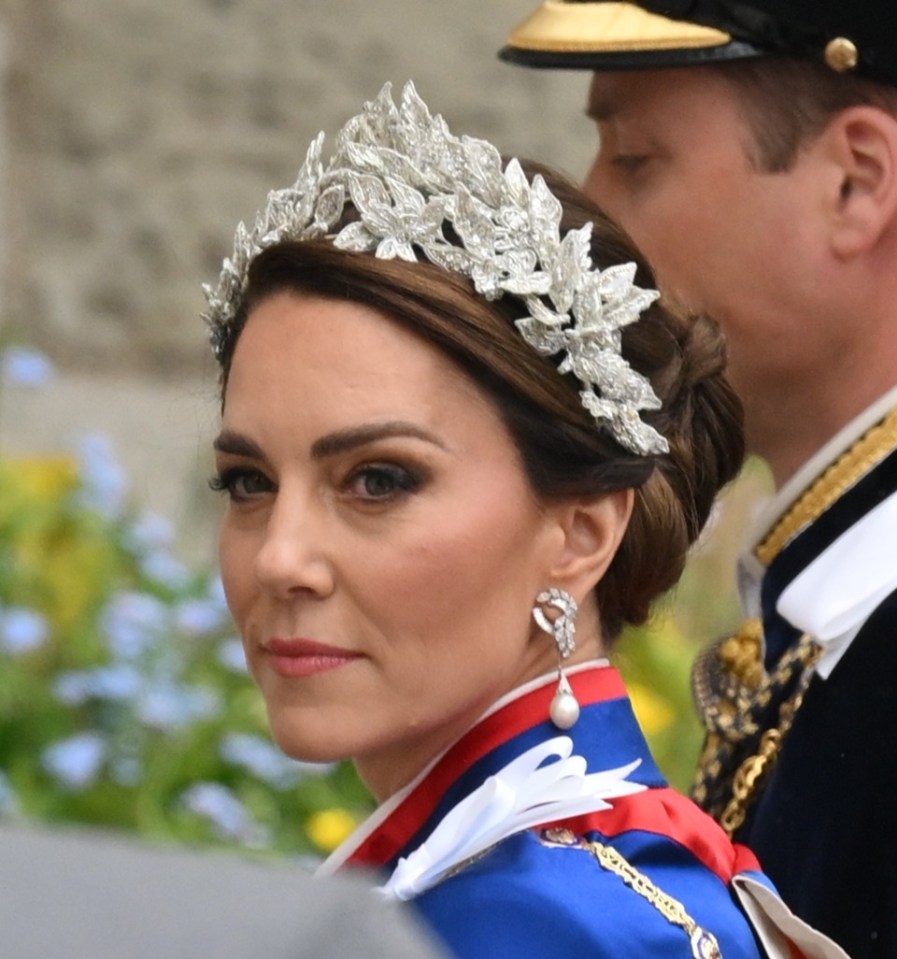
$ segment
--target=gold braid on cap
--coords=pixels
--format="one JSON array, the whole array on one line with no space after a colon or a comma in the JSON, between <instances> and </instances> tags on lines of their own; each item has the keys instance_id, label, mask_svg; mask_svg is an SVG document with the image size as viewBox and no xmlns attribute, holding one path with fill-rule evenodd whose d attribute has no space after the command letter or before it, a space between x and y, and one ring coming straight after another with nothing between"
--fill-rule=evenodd
<instances>
[{"instance_id":1,"label":"gold braid on cap","mask_svg":"<svg viewBox=\"0 0 897 959\"><path fill-rule=\"evenodd\" d=\"M271 192L252 229L241 223L236 230L233 255L224 261L217 287L203 286L209 308L204 315L216 357L221 360L235 332L234 320L246 289L249 265L259 253L282 242L327 238L339 249L412 262L426 260L446 270L469 277L477 293L490 301L509 295L520 300L528 315L514 321L521 335L540 355L560 355L559 373L572 373L580 381L582 406L624 447L640 456L668 452L667 440L641 419L640 411L660 409L660 401L646 378L631 368L621 354L621 331L657 299L659 293L634 286L634 262L594 270L589 252L592 223L560 236L562 206L538 174L529 183L517 159L503 166L500 152L486 140L452 136L442 116L432 116L411 83L406 84L398 107L393 103L390 84L337 134L332 158L322 162L323 132L313 141L293 187ZM345 208L351 203L360 219L339 227Z\"/></svg>"}]
</instances>

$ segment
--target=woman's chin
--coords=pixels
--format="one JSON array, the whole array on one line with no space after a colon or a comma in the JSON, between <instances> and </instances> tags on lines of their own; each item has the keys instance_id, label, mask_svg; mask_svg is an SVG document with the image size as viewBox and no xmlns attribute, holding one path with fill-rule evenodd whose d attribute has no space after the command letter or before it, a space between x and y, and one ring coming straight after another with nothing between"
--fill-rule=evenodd
<instances>
[{"instance_id":1,"label":"woman's chin","mask_svg":"<svg viewBox=\"0 0 897 959\"><path fill-rule=\"evenodd\" d=\"M279 731L276 726L272 724L272 737L277 746L284 754L297 761L313 763L331 763L351 758L344 750L340 750L335 744L328 743L320 738L297 736L294 730L287 730Z\"/></svg>"}]
</instances>

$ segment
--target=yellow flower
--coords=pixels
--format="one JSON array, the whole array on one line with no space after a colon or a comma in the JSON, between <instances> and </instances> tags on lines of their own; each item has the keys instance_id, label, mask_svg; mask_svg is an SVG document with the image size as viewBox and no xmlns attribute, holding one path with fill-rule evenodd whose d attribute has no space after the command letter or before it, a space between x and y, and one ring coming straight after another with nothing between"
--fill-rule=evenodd
<instances>
[{"instance_id":1,"label":"yellow flower","mask_svg":"<svg viewBox=\"0 0 897 959\"><path fill-rule=\"evenodd\" d=\"M357 824L356 818L347 810L340 808L328 808L311 814L306 823L306 832L312 842L323 852L328 853L335 849L353 831Z\"/></svg>"},{"instance_id":2,"label":"yellow flower","mask_svg":"<svg viewBox=\"0 0 897 959\"><path fill-rule=\"evenodd\" d=\"M675 718L675 712L668 702L646 686L636 682L628 682L627 687L636 717L646 736L651 737L670 726Z\"/></svg>"},{"instance_id":3,"label":"yellow flower","mask_svg":"<svg viewBox=\"0 0 897 959\"><path fill-rule=\"evenodd\" d=\"M16 499L18 505L31 502L52 502L70 492L77 482L77 464L71 457L60 455L23 457L0 461L0 483L7 497Z\"/></svg>"}]
</instances>

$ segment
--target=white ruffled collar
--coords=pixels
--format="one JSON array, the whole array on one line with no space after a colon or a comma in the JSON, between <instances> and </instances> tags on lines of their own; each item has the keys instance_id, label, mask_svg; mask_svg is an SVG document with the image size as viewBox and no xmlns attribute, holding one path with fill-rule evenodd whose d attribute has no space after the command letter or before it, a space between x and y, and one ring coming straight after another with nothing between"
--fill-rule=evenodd
<instances>
[{"instance_id":1,"label":"white ruffled collar","mask_svg":"<svg viewBox=\"0 0 897 959\"><path fill-rule=\"evenodd\" d=\"M610 808L608 800L644 790L644 785L628 781L627 777L641 762L640 758L620 768L589 774L585 758L573 754L573 742L568 736L559 736L533 747L514 759L470 794L450 811L425 841L406 857L400 859L390 878L379 890L384 897L405 900L415 897L435 885L458 865L478 855L507 837L538 825ZM554 756L557 761L542 765Z\"/></svg>"},{"instance_id":2,"label":"white ruffled collar","mask_svg":"<svg viewBox=\"0 0 897 959\"><path fill-rule=\"evenodd\" d=\"M355 851L384 824L429 775L444 757L447 750L434 759L408 784L380 804L364 822L320 864L315 874L319 876L330 876L337 872L352 856ZM486 719L536 689L556 682L556 670L529 681L516 688L498 700L472 725L474 729ZM597 669L604 669L610 667L609 660L601 658L585 662L565 669L567 677Z\"/></svg>"}]
</instances>

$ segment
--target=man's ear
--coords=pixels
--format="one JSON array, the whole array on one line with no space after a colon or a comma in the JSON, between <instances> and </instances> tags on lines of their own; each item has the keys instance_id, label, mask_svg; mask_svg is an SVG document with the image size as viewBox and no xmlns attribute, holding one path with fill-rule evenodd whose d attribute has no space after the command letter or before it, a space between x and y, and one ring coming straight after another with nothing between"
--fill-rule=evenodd
<instances>
[{"instance_id":1,"label":"man's ear","mask_svg":"<svg viewBox=\"0 0 897 959\"><path fill-rule=\"evenodd\" d=\"M546 572L550 585L562 588L579 597L585 597L603 576L616 553L627 526L633 508L634 492L628 489L611 493L565 501L549 507L563 536L560 546Z\"/></svg>"},{"instance_id":2,"label":"man's ear","mask_svg":"<svg viewBox=\"0 0 897 959\"><path fill-rule=\"evenodd\" d=\"M829 204L832 249L838 257L846 260L873 249L883 233L892 228L897 218L897 116L876 106L862 105L848 108L838 113L830 122L821 136L822 145L835 165L839 181L833 184L837 191L831 195Z\"/></svg>"}]
</instances>

